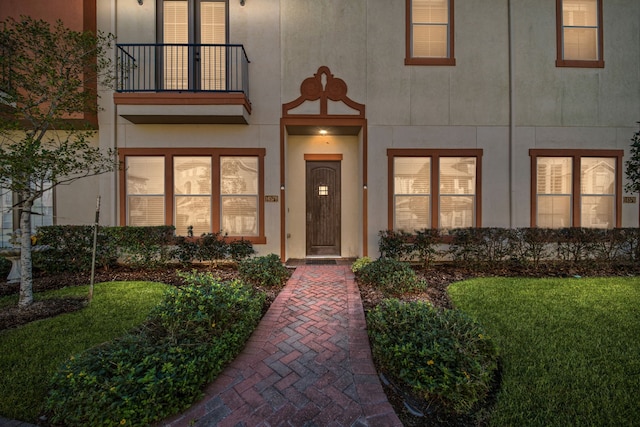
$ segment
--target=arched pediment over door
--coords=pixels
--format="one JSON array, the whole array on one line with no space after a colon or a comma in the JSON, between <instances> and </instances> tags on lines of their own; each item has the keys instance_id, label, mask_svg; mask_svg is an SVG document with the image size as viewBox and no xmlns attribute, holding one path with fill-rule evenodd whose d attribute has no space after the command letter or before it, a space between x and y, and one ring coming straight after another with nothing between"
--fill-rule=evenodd
<instances>
[{"instance_id":1,"label":"arched pediment over door","mask_svg":"<svg viewBox=\"0 0 640 427\"><path fill-rule=\"evenodd\" d=\"M313 76L305 79L300 86L300 95L297 99L282 105L282 118L304 117L329 118L365 118L365 105L352 100L347 94L348 88L344 80L334 76L326 66L321 66Z\"/></svg>"}]
</instances>

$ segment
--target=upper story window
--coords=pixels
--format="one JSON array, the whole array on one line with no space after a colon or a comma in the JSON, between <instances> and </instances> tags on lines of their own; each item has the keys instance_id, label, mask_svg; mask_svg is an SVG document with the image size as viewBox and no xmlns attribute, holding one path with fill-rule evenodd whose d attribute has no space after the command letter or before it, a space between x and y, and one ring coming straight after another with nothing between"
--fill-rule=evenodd
<instances>
[{"instance_id":1,"label":"upper story window","mask_svg":"<svg viewBox=\"0 0 640 427\"><path fill-rule=\"evenodd\" d=\"M578 227L601 228L612 228L620 226L621 173L622 151L612 150L537 150L530 150L532 165L532 226L551 228Z\"/></svg>"},{"instance_id":2,"label":"upper story window","mask_svg":"<svg viewBox=\"0 0 640 427\"><path fill-rule=\"evenodd\" d=\"M556 0L557 4L557 57L556 66L561 67L583 67L600 68L604 67L603 52L603 33L602 0Z\"/></svg>"},{"instance_id":3,"label":"upper story window","mask_svg":"<svg viewBox=\"0 0 640 427\"><path fill-rule=\"evenodd\" d=\"M389 160L389 192L390 196L389 207L389 228L409 232L429 228L443 228L448 229L480 226L480 179L482 150L458 150L390 149L387 151Z\"/></svg>"},{"instance_id":4,"label":"upper story window","mask_svg":"<svg viewBox=\"0 0 640 427\"><path fill-rule=\"evenodd\" d=\"M406 52L405 65L455 65L454 48L454 0L406 0Z\"/></svg>"},{"instance_id":5,"label":"upper story window","mask_svg":"<svg viewBox=\"0 0 640 427\"><path fill-rule=\"evenodd\" d=\"M226 90L227 70L227 33L227 0L158 0L158 16L157 20L158 34L158 43L163 44L162 52L161 81L165 90L198 90L205 91Z\"/></svg>"}]
</instances>

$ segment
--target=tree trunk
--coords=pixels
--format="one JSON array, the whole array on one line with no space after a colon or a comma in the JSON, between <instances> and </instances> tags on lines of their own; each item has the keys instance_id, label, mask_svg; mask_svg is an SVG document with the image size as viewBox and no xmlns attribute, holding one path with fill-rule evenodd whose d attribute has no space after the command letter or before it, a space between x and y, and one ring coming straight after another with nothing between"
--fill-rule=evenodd
<instances>
[{"instance_id":1,"label":"tree trunk","mask_svg":"<svg viewBox=\"0 0 640 427\"><path fill-rule=\"evenodd\" d=\"M20 215L21 243L21 279L20 292L18 306L21 308L27 307L33 303L32 257L31 224L31 209L34 203L30 201L25 201L22 207L22 211Z\"/></svg>"}]
</instances>

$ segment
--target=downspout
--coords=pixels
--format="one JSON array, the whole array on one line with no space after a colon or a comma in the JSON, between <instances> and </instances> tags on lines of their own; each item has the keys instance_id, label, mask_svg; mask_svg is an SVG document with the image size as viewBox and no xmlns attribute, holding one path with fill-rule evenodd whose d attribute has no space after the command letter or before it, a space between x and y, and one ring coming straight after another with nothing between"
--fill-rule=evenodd
<instances>
[{"instance_id":1,"label":"downspout","mask_svg":"<svg viewBox=\"0 0 640 427\"><path fill-rule=\"evenodd\" d=\"M515 113L514 100L515 96L514 91L514 57L512 1L507 0L508 14L508 56L509 68L508 72L509 90L509 134L508 138L509 150L509 198L510 202L509 213L509 228L515 228L516 201L514 180L516 172L515 169L515 151L514 147L515 141Z\"/></svg>"},{"instance_id":2,"label":"downspout","mask_svg":"<svg viewBox=\"0 0 640 427\"><path fill-rule=\"evenodd\" d=\"M112 224L122 226L126 224L119 224L119 203L120 199L118 193L118 183L119 171L117 170L113 175L113 181L111 191L112 201L111 205L113 210L112 213ZM112 133L113 148L116 152L115 156L118 156L117 152L118 146L118 115L117 113L118 107L114 102L113 106ZM116 40L117 42L118 30L118 0L113 0L112 16L111 18L113 31L116 36ZM114 64L117 64L117 49L114 44L113 57ZM111 102L113 102L113 92L111 98ZM114 72L118 72L115 69Z\"/></svg>"}]
</instances>

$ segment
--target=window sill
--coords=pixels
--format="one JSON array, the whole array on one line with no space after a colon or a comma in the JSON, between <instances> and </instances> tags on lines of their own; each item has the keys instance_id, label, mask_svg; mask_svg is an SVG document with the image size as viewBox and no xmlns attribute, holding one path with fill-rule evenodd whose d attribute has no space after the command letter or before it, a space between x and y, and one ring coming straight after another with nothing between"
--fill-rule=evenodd
<instances>
[{"instance_id":1,"label":"window sill","mask_svg":"<svg viewBox=\"0 0 640 427\"><path fill-rule=\"evenodd\" d=\"M571 60L561 60L557 59L556 62L556 67L579 68L604 68L604 60L591 61Z\"/></svg>"},{"instance_id":2,"label":"window sill","mask_svg":"<svg viewBox=\"0 0 640 427\"><path fill-rule=\"evenodd\" d=\"M456 66L456 58L405 58L405 65L431 66Z\"/></svg>"}]
</instances>

